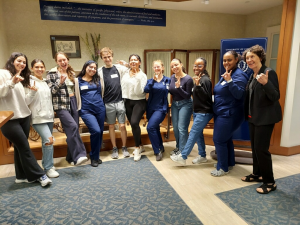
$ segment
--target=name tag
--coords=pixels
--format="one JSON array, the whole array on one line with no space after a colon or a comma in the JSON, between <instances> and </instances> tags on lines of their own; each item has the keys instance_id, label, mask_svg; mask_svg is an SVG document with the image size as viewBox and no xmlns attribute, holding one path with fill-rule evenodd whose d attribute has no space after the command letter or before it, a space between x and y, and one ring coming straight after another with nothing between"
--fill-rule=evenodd
<instances>
[{"instance_id":1,"label":"name tag","mask_svg":"<svg viewBox=\"0 0 300 225\"><path fill-rule=\"evenodd\" d=\"M166 84L166 89L169 89L169 84Z\"/></svg>"},{"instance_id":2,"label":"name tag","mask_svg":"<svg viewBox=\"0 0 300 225\"><path fill-rule=\"evenodd\" d=\"M112 73L111 78L118 78L118 75L117 74L113 74Z\"/></svg>"},{"instance_id":3,"label":"name tag","mask_svg":"<svg viewBox=\"0 0 300 225\"><path fill-rule=\"evenodd\" d=\"M228 82L225 81L224 80L221 84L222 85L224 85Z\"/></svg>"},{"instance_id":4,"label":"name tag","mask_svg":"<svg viewBox=\"0 0 300 225\"><path fill-rule=\"evenodd\" d=\"M88 87L86 84L85 86L81 86L80 88L81 90L85 90L89 88Z\"/></svg>"},{"instance_id":5,"label":"name tag","mask_svg":"<svg viewBox=\"0 0 300 225\"><path fill-rule=\"evenodd\" d=\"M191 91L192 93L193 91L193 87Z\"/></svg>"}]
</instances>

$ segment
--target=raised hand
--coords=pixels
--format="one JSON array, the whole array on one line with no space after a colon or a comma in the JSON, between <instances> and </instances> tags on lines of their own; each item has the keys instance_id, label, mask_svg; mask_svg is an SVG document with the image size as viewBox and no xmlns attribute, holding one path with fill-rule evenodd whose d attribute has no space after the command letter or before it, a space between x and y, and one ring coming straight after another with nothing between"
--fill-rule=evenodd
<instances>
[{"instance_id":1,"label":"raised hand","mask_svg":"<svg viewBox=\"0 0 300 225\"><path fill-rule=\"evenodd\" d=\"M67 75L65 74L61 74L60 81L61 84L63 84L67 78Z\"/></svg>"},{"instance_id":2,"label":"raised hand","mask_svg":"<svg viewBox=\"0 0 300 225\"><path fill-rule=\"evenodd\" d=\"M193 79L196 85L199 85L200 81L200 76L202 75L198 76L194 76Z\"/></svg>"},{"instance_id":3,"label":"raised hand","mask_svg":"<svg viewBox=\"0 0 300 225\"><path fill-rule=\"evenodd\" d=\"M224 68L226 69L226 72L222 75L221 76L225 79L223 80L227 81L231 80L231 76L232 70L228 71L228 67Z\"/></svg>"},{"instance_id":4,"label":"raised hand","mask_svg":"<svg viewBox=\"0 0 300 225\"><path fill-rule=\"evenodd\" d=\"M24 78L20 76L21 70L19 71L15 74L16 75L12 77L12 82L15 84L19 82L24 80Z\"/></svg>"},{"instance_id":5,"label":"raised hand","mask_svg":"<svg viewBox=\"0 0 300 225\"><path fill-rule=\"evenodd\" d=\"M268 75L269 71L267 69L266 74L264 74L262 73L256 76L257 81L263 85L265 85L268 81Z\"/></svg>"},{"instance_id":6,"label":"raised hand","mask_svg":"<svg viewBox=\"0 0 300 225\"><path fill-rule=\"evenodd\" d=\"M178 81L176 82L175 83L175 87L178 88L180 87L180 78L176 80Z\"/></svg>"},{"instance_id":7,"label":"raised hand","mask_svg":"<svg viewBox=\"0 0 300 225\"><path fill-rule=\"evenodd\" d=\"M33 86L29 86L28 88L34 91L37 91L38 89L35 85L35 80Z\"/></svg>"}]
</instances>

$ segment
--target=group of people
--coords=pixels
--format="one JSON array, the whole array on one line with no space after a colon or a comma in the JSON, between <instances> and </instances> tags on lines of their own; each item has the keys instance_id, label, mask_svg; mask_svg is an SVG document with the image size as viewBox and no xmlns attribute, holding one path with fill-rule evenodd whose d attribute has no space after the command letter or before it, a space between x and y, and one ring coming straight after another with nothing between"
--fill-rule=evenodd
<instances>
[{"instance_id":1,"label":"group of people","mask_svg":"<svg viewBox=\"0 0 300 225\"><path fill-rule=\"evenodd\" d=\"M193 68L194 74L193 78L187 74L180 59L175 58L170 62L173 75L169 77L164 75L164 64L160 59L153 62L154 77L147 80L146 74L140 69L141 59L137 54L130 55L128 64L122 60L117 64L113 64L113 51L107 47L101 49L100 56L105 65L99 69L96 62L90 60L85 63L77 78L67 55L62 52L56 52L55 59L57 66L49 70L47 78L43 79L46 64L40 59L33 60L31 64L32 76L29 69L27 57L21 53L12 53L3 70L0 70L0 110L14 110L14 116L1 129L2 133L14 146L14 154L16 173L16 183L40 181L43 187L53 182L49 179L60 176L53 165L53 148L54 138L52 134L54 114L59 118L67 137L66 141L68 146L66 160L73 165L79 165L87 161L86 150L79 133L79 115L89 129L91 150L90 154L91 166L96 167L103 162L99 158L105 120L109 126L109 133L113 148L111 157L116 160L120 155L116 144L115 123L118 119L122 143L122 152L124 157L130 156L126 146L127 133L125 123L127 117L132 129L135 144L134 161L139 161L144 150L141 139L140 121L146 111L148 121L147 130L157 162L162 160L164 151L163 142L160 131L160 124L164 119L168 111L168 92L172 95L171 113L173 129L176 141L176 147L171 153L171 160L185 166L187 157L197 141L199 155L191 162L198 164L207 162L203 130L209 121L214 117L214 129L213 140L215 144L218 161L210 175L219 177L228 174L235 164L232 136L234 132L246 118L249 124L251 143L253 154L253 173L241 179L246 182L259 181L264 182L256 192L267 193L276 189L275 181L273 176L271 155L269 151L270 138L275 124L281 120L281 109L279 103L278 77L275 71L265 66L265 52L261 46L256 45L246 50L242 57L253 71L250 78L238 67L239 55L232 50L223 55L223 65L226 71L213 89L209 74L206 69L207 61L201 57L196 59ZM28 139L30 123L42 138L43 164L43 170L38 164L29 146ZM192 113L194 118L190 134L188 130Z\"/></svg>"}]
</instances>

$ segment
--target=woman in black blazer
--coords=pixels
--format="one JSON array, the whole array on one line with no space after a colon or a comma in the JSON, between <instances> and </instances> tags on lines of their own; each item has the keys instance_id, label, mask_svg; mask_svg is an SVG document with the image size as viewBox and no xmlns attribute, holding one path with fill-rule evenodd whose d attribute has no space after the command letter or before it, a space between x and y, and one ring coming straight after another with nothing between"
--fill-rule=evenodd
<instances>
[{"instance_id":1,"label":"woman in black blazer","mask_svg":"<svg viewBox=\"0 0 300 225\"><path fill-rule=\"evenodd\" d=\"M242 178L242 181L249 182L264 182L256 191L261 194L267 194L272 191L276 190L276 186L273 174L272 163L272 159L269 150L270 141L275 123L281 121L282 117L281 107L279 103L280 94L277 74L273 69L265 67L266 55L264 50L260 45L256 45L246 50L243 54L243 59L254 72L249 79L246 89L245 112L249 125L253 162L253 173Z\"/></svg>"}]
</instances>

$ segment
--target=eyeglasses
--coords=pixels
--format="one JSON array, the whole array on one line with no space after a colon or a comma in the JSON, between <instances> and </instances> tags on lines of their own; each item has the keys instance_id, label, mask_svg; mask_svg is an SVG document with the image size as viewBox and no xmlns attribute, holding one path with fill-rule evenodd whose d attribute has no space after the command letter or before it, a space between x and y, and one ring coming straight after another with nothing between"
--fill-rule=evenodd
<instances>
[{"instance_id":1,"label":"eyeglasses","mask_svg":"<svg viewBox=\"0 0 300 225\"><path fill-rule=\"evenodd\" d=\"M199 68L203 68L205 66L201 65L193 65L194 68L198 67Z\"/></svg>"}]
</instances>

